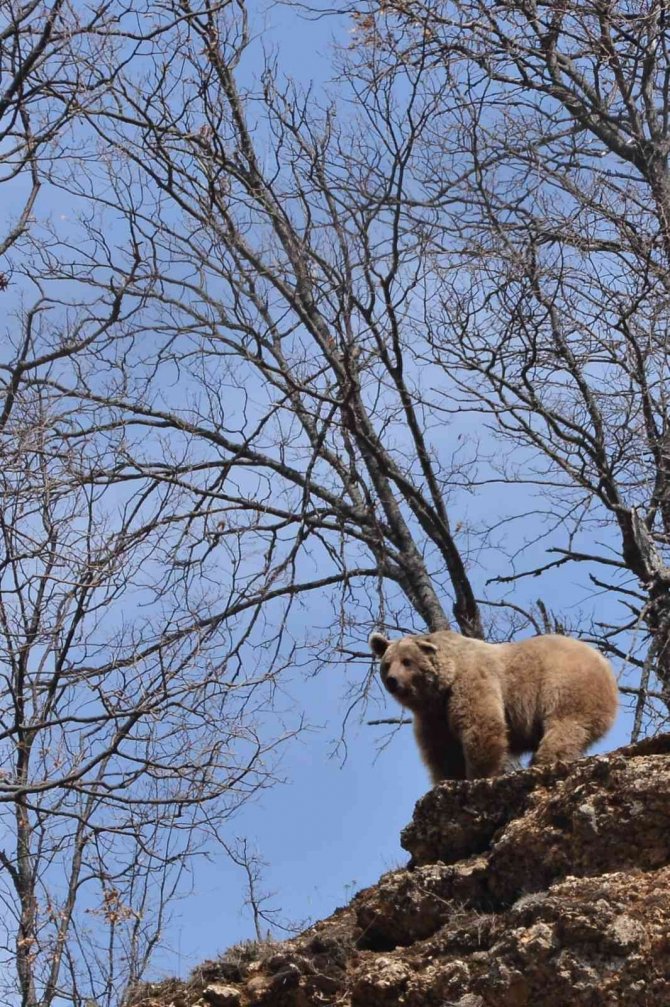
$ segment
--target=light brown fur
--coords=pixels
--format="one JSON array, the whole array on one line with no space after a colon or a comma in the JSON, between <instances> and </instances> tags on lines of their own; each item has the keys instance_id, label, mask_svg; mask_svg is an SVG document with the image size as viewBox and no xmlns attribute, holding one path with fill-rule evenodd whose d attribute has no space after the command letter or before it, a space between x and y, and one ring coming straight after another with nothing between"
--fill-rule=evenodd
<instances>
[{"instance_id":1,"label":"light brown fur","mask_svg":"<svg viewBox=\"0 0 670 1007\"><path fill-rule=\"evenodd\" d=\"M508 757L532 751L534 764L546 764L557 760L568 761L582 756L589 745L605 734L615 721L618 705L618 689L609 662L597 651L583 642L559 635L540 636L513 643L490 644L445 631L419 636L408 636L392 642L376 632L369 637L372 651L380 659L382 681L398 701L413 712L416 740L434 783L444 779L491 777L502 773Z\"/></svg>"}]
</instances>

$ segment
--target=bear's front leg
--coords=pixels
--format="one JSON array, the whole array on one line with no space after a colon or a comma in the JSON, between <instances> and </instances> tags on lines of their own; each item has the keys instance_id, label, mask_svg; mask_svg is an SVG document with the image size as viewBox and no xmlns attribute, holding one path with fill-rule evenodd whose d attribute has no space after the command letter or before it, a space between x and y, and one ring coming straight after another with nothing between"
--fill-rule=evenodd
<instances>
[{"instance_id":1,"label":"bear's front leg","mask_svg":"<svg viewBox=\"0 0 670 1007\"><path fill-rule=\"evenodd\" d=\"M423 761L429 770L433 784L450 779L465 780L465 765L462 748L458 739L450 732L446 712L440 709L440 704L436 704L436 709L429 713L415 714L413 723L415 735Z\"/></svg>"},{"instance_id":2,"label":"bear's front leg","mask_svg":"<svg viewBox=\"0 0 670 1007\"><path fill-rule=\"evenodd\" d=\"M508 746L506 732L506 726L504 722L491 720L476 725L465 731L462 738L462 742L465 760L466 776L468 780L493 777L503 774L506 765L508 754Z\"/></svg>"},{"instance_id":3,"label":"bear's front leg","mask_svg":"<svg viewBox=\"0 0 670 1007\"><path fill-rule=\"evenodd\" d=\"M457 714L459 733L464 755L466 776L468 780L498 776L503 773L509 755L507 729L502 701L498 695L479 695L475 696L471 695L463 696Z\"/></svg>"}]
</instances>

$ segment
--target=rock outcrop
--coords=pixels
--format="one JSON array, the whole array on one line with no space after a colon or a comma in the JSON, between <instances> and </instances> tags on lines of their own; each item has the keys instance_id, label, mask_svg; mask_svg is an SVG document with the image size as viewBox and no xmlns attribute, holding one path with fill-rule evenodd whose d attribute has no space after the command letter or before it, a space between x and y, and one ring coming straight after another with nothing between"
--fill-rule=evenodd
<instances>
[{"instance_id":1,"label":"rock outcrop","mask_svg":"<svg viewBox=\"0 0 670 1007\"><path fill-rule=\"evenodd\" d=\"M412 823L403 831L402 844L412 856L408 868L388 873L374 886L359 893L350 904L290 942L243 945L195 971L190 980L145 986L132 997L135 1007L397 1007L668 1007L670 1003L670 736L665 735L612 753L549 769L527 769L495 780L440 783L418 802Z\"/></svg>"}]
</instances>

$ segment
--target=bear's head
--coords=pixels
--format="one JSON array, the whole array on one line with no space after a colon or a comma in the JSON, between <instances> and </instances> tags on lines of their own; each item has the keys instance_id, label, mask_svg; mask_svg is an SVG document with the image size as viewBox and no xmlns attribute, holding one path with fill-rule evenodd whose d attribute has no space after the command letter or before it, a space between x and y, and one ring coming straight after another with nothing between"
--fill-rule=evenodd
<instances>
[{"instance_id":1,"label":"bear's head","mask_svg":"<svg viewBox=\"0 0 670 1007\"><path fill-rule=\"evenodd\" d=\"M439 679L434 659L438 652L437 646L427 638L419 636L408 636L392 642L379 633L372 633L369 639L369 645L374 655L379 659L382 682L387 690L403 705L409 708L420 708L435 698Z\"/></svg>"}]
</instances>

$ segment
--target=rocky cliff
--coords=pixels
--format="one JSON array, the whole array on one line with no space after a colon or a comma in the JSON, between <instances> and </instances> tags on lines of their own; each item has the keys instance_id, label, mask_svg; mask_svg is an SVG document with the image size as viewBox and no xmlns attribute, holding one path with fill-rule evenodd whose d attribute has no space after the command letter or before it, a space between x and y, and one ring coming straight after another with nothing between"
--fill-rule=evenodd
<instances>
[{"instance_id":1,"label":"rocky cliff","mask_svg":"<svg viewBox=\"0 0 670 1007\"><path fill-rule=\"evenodd\" d=\"M132 1003L140 1007L303 1007L334 1004L343 1007L604 1007L670 1007L670 734L602 756L548 769L528 769L494 780L442 783L422 797L401 841L412 858L407 868L384 875L378 884L359 893L350 904L289 942L241 945L218 961L205 963L187 982L171 981L138 989Z\"/></svg>"}]
</instances>

